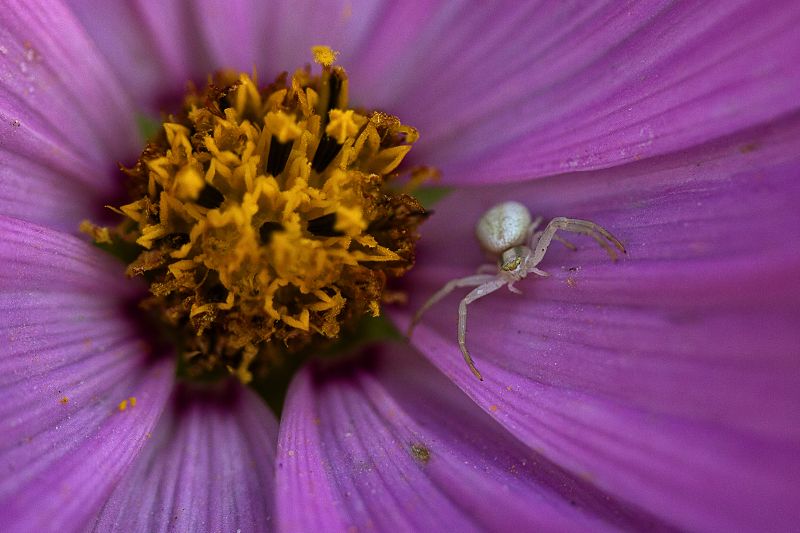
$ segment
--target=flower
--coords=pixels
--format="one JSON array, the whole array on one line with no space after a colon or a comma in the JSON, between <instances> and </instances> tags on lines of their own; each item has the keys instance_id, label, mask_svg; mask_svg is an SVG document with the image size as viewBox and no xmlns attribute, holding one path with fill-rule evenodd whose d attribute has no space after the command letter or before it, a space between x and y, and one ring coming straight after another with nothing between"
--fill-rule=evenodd
<instances>
[{"instance_id":1,"label":"flower","mask_svg":"<svg viewBox=\"0 0 800 533\"><path fill-rule=\"evenodd\" d=\"M793 3L592 5L374 3L204 2L191 11L185 3L129 4L84 0L65 5L59 2L6 3L0 11L0 316L0 525L7 530L284 530L603 529L786 530L797 524L800 375L800 247L800 180L800 43L795 32L800 12ZM386 310L402 329L427 296L448 280L471 273L483 260L472 235L474 221L492 204L513 198L547 217L573 216L601 222L625 243L630 258L612 266L595 247L550 252L543 265L552 278L519 283L524 296L497 292L470 310L470 347L485 380L477 381L462 362L455 339L455 294L421 322L410 344L379 342L345 365L319 361L302 367L291 383L279 424L256 393L239 385L175 385L173 358L160 357L129 312L141 288L123 277L123 266L76 234L79 223L115 197L119 182L113 165L138 153L137 112L156 109L191 80L223 67L274 73L304 64L311 45L330 44L350 73L352 100L395 113L422 133L412 159L436 165L453 191L423 227L415 270L404 279L411 304Z\"/></svg>"}]
</instances>

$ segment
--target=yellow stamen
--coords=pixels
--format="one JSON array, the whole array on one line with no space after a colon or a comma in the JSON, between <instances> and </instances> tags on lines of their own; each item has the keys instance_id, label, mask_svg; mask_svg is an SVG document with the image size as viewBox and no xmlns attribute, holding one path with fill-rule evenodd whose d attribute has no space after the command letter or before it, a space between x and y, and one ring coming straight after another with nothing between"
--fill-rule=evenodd
<instances>
[{"instance_id":1,"label":"yellow stamen","mask_svg":"<svg viewBox=\"0 0 800 533\"><path fill-rule=\"evenodd\" d=\"M183 347L187 364L199 372L223 368L246 382L253 378L251 367L255 360L269 364L277 349L295 351L321 339L335 339L344 327L366 314L378 316L387 277L401 275L413 265L417 226L425 219L425 212L416 200L392 187L390 181L418 134L391 115L346 108L347 82L343 68L331 67L337 54L327 47L314 47L314 58L325 67L321 76L312 76L309 69L296 71L289 84L285 75L264 89L246 74L219 73L207 90L188 94L183 113L169 117L158 140L147 146L135 168L127 170L138 197L116 210L128 219L110 234L106 228L84 227L97 241L114 238L137 243L144 251L128 266L128 274L147 278L152 296L142 304L170 327L185 331ZM134 397L119 403L120 412L135 404Z\"/></svg>"},{"instance_id":2,"label":"yellow stamen","mask_svg":"<svg viewBox=\"0 0 800 533\"><path fill-rule=\"evenodd\" d=\"M265 118L265 129L278 139L279 143L285 143L298 137L303 131L297 124L293 116L288 115L282 111L270 111Z\"/></svg>"},{"instance_id":3,"label":"yellow stamen","mask_svg":"<svg viewBox=\"0 0 800 533\"><path fill-rule=\"evenodd\" d=\"M332 109L329 114L330 121L326 127L326 133L335 139L339 144L343 144L347 139L355 136L362 124L367 121L361 116L354 114L354 110L348 110L344 111L337 109Z\"/></svg>"}]
</instances>

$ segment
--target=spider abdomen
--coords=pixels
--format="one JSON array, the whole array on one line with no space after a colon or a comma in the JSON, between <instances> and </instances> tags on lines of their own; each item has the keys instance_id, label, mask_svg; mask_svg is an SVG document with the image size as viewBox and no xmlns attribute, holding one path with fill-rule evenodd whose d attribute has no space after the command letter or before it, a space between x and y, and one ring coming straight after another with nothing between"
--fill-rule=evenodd
<instances>
[{"instance_id":1,"label":"spider abdomen","mask_svg":"<svg viewBox=\"0 0 800 533\"><path fill-rule=\"evenodd\" d=\"M531 215L527 207L517 201L508 201L496 205L487 211L479 220L476 226L476 237L484 249L493 254L499 254L510 248L524 243L531 223Z\"/></svg>"}]
</instances>

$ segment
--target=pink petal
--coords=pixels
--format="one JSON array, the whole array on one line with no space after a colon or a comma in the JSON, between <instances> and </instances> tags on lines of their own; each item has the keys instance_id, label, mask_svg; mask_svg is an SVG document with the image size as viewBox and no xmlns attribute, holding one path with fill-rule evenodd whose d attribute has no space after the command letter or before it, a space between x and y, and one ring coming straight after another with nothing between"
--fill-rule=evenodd
<instances>
[{"instance_id":1,"label":"pink petal","mask_svg":"<svg viewBox=\"0 0 800 533\"><path fill-rule=\"evenodd\" d=\"M402 345L375 347L371 355L349 368L305 368L295 379L289 392L278 445L277 495L279 527L284 531L357 530L398 531L433 531L514 530L522 525L531 530L557 531L647 527L659 525L651 517L605 496L589 483L562 470L518 442L467 399L461 392L415 353Z\"/></svg>"},{"instance_id":2,"label":"pink petal","mask_svg":"<svg viewBox=\"0 0 800 533\"><path fill-rule=\"evenodd\" d=\"M160 112L159 100L170 93L184 91L188 79L186 66L168 64L160 48L161 44L155 37L148 24L147 12L164 13L169 9L169 5L155 9L155 5L148 6L141 2L111 2L91 0L71 0L70 6L74 14L118 78L129 89L139 108ZM179 23L173 28L173 33L179 33L186 18L171 22ZM192 52L187 45L180 49Z\"/></svg>"},{"instance_id":3,"label":"pink petal","mask_svg":"<svg viewBox=\"0 0 800 533\"><path fill-rule=\"evenodd\" d=\"M362 104L387 108L421 130L421 141L412 153L417 161L440 166L448 183L483 183L513 181L570 171L600 168L685 148L770 119L795 109L800 88L800 40L795 33L800 14L797 2L749 2L715 4L650 2L636 3L539 3L513 2L480 4L444 2L434 9L399 1L386 10L371 37L362 47L366 57L352 67L352 92Z\"/></svg>"},{"instance_id":4,"label":"pink petal","mask_svg":"<svg viewBox=\"0 0 800 533\"><path fill-rule=\"evenodd\" d=\"M148 532L153 531L268 531L274 529L272 521L275 445L278 431L275 417L252 391L230 382L226 387L211 389L183 387L174 394L171 408L166 411L133 467L119 484L100 514L94 527L96 531Z\"/></svg>"},{"instance_id":5,"label":"pink petal","mask_svg":"<svg viewBox=\"0 0 800 533\"><path fill-rule=\"evenodd\" d=\"M591 480L604 490L687 529L783 529L797 521L800 427L800 350L800 277L800 248L791 244L800 240L800 116L764 127L687 152L603 171L455 194L437 206L437 213L426 225L416 268L410 280L413 310L446 280L470 274L482 260L472 235L472 221L496 201L516 198L548 218L563 215L597 221L618 236L628 248L628 257L615 265L589 239L575 237L582 249L575 254L554 244L541 266L553 276L520 282L523 297L501 290L470 306L467 342L486 381L480 382L469 373L455 341L458 294L446 299L426 316L412 341L480 405L523 441L541 450L546 457ZM408 309L397 315L406 324Z\"/></svg>"},{"instance_id":6,"label":"pink petal","mask_svg":"<svg viewBox=\"0 0 800 533\"><path fill-rule=\"evenodd\" d=\"M202 4L198 16L205 38L211 49L214 64L234 67L249 71L256 64L266 82L283 70L291 72L311 62L311 47L320 44L327 45L340 52L340 63L346 66L351 64L360 51L359 46L364 37L373 31L385 3L371 0L284 0L265 3L254 0L245 0L229 3L220 3L213 0L205 0ZM230 22L226 29L221 29L218 21L224 19Z\"/></svg>"},{"instance_id":7,"label":"pink petal","mask_svg":"<svg viewBox=\"0 0 800 533\"><path fill-rule=\"evenodd\" d=\"M127 86L133 87L142 105L158 109L164 97L179 94L189 80L204 82L208 74L222 68L232 68L250 72L255 68L261 81L270 81L282 71L292 71L311 62L311 46L325 43L341 53L342 64L351 63L365 34L373 28L373 20L380 11L382 3L362 0L356 2L341 0L319 2L235 0L228 2L205 0L190 5L178 0L161 1L156 8L146 2L121 3L92 0L80 0L74 3L77 15Z\"/></svg>"},{"instance_id":8,"label":"pink petal","mask_svg":"<svg viewBox=\"0 0 800 533\"><path fill-rule=\"evenodd\" d=\"M171 389L174 370L170 359L154 359L137 326L126 314L124 305L134 292L122 275L122 268L103 253L72 237L16 220L0 216L0 314L3 318L0 328L0 390L3 398L0 414L0 524L13 530L76 530L97 512L119 479L136 456L156 422ZM136 398L136 405L120 411L119 402Z\"/></svg>"},{"instance_id":9,"label":"pink petal","mask_svg":"<svg viewBox=\"0 0 800 533\"><path fill-rule=\"evenodd\" d=\"M0 160L0 213L26 219L64 230L75 231L81 219L89 217L116 191L118 177L115 162L135 154L139 143L131 101L99 53L70 12L59 2L37 2L5 6L0 11Z\"/></svg>"}]
</instances>

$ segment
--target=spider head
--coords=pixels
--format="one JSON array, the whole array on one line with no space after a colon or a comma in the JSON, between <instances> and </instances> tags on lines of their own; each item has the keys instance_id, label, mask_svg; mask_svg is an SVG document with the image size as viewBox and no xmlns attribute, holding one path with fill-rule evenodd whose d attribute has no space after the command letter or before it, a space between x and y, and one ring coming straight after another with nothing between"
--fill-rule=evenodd
<instances>
[{"instance_id":1,"label":"spider head","mask_svg":"<svg viewBox=\"0 0 800 533\"><path fill-rule=\"evenodd\" d=\"M519 276L520 279L527 274L526 267L527 260L531 254L531 249L526 246L515 246L503 251L499 261L499 267L501 271Z\"/></svg>"}]
</instances>

